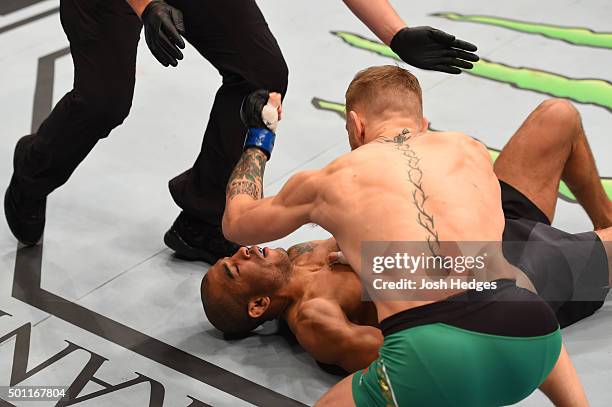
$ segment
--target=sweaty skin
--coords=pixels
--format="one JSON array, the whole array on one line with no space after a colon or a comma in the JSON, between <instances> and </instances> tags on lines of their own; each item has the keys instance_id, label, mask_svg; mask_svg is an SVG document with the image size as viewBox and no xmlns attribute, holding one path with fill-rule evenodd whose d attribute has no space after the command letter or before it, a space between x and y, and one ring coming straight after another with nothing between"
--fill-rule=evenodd
<instances>
[{"instance_id":1,"label":"sweaty skin","mask_svg":"<svg viewBox=\"0 0 612 407\"><path fill-rule=\"evenodd\" d=\"M220 260L208 270L208 277L217 290L232 292L232 286L249 272L260 277L270 265L262 262L267 258L272 263L278 263L278 257L290 260L290 276L283 294L287 299L287 305L278 316L286 322L300 344L314 359L320 362L339 366L350 373L366 367L378 357L378 350L384 342L378 324L374 303L362 301L362 285L356 274L346 265L337 262L344 260L334 238L321 241L311 241L298 244L287 250L263 248L265 255L258 255L257 248L242 248L234 256ZM580 386L577 376L571 378L577 384L573 387L567 385L568 381L563 375L576 373L564 348L558 363L565 366L556 368L540 389L559 406L583 406L588 405ZM535 292L531 281L521 272L516 284ZM224 265L228 266L230 273L239 265L242 276L229 277ZM607 228L600 236L609 240L611 228ZM248 262L255 266L249 271ZM612 250L608 250L608 256L612 255ZM612 282L612 269L609 276Z\"/></svg>"},{"instance_id":2,"label":"sweaty skin","mask_svg":"<svg viewBox=\"0 0 612 407\"><path fill-rule=\"evenodd\" d=\"M293 278L303 287L299 297L287 307L282 316L301 345L319 362L337 365L350 372L355 371L367 365L378 356L378 349L382 346L383 338L378 326L376 310L372 302L362 302L362 286L358 277L348 266L340 264L330 265L328 259L330 253L338 249L334 238L324 241L316 241L294 246L288 251L293 267Z\"/></svg>"},{"instance_id":3,"label":"sweaty skin","mask_svg":"<svg viewBox=\"0 0 612 407\"><path fill-rule=\"evenodd\" d=\"M254 284L269 281L270 269L277 270L276 265L285 265L286 272L277 274L284 276L283 286L274 294L274 298L282 298L282 306L274 316L285 320L301 345L319 362L339 366L351 373L366 366L378 357L378 350L382 344L383 338L378 326L376 310L372 302L362 302L362 286L358 276L348 266L341 264L330 264L328 258L330 254L339 250L335 239L307 242L293 246L287 251L280 249L241 248L232 257L221 259L208 270L207 277L211 292L217 295L236 295L244 285L252 290Z\"/></svg>"},{"instance_id":4,"label":"sweaty skin","mask_svg":"<svg viewBox=\"0 0 612 407\"><path fill-rule=\"evenodd\" d=\"M261 277L269 273L270 266L289 263L283 287L272 296L284 298L282 308L275 315L285 321L302 347L318 362L339 366L350 373L366 367L378 357L378 349L382 346L383 338L379 327L376 309L373 302L363 300L363 286L357 274L347 265L338 260L339 248L334 237L326 240L304 242L291 247L287 250L264 248L262 254L258 247L242 248L231 257L222 259L208 269L207 277L211 292L228 295L237 295L240 286L251 287L261 283L265 286L267 279ZM519 271L518 285L536 291L527 277Z\"/></svg>"},{"instance_id":5,"label":"sweaty skin","mask_svg":"<svg viewBox=\"0 0 612 407\"><path fill-rule=\"evenodd\" d=\"M413 241L430 242L434 249L441 241L484 241L501 242L504 225L504 219L499 198L501 191L485 146L466 135L459 133L406 133L401 129L388 129L385 134L341 157L321 170L297 174L288 182L277 196L259 200L254 196L238 195L228 196L224 218L223 230L229 239L244 244L255 244L280 238L304 224L312 222L320 225L334 236L353 270L361 270L361 241ZM433 301L377 301L376 305L379 321L398 312ZM499 271L497 278L516 279L517 271L502 259L498 259ZM232 180L239 180L241 174L233 174L227 189L231 190Z\"/></svg>"},{"instance_id":6,"label":"sweaty skin","mask_svg":"<svg viewBox=\"0 0 612 407\"><path fill-rule=\"evenodd\" d=\"M347 121L349 140L354 151L340 158L322 170L300 173L291 178L277 196L263 199L256 195L234 194L245 180L251 180L261 191L265 160L246 169L251 150L242 156L243 171L237 167L230 180L223 230L246 244L272 240L289 233L305 223L316 222L334 234L345 259L356 270L360 260L358 240L383 240L381 236L397 240L415 240L416 236L431 243L447 240L500 240L504 222L501 206L498 178L503 179L510 174L524 178L525 171L505 171L497 165L495 176L484 147L463 134L435 133L417 134L412 141L401 127L402 117L393 117L369 125L371 134L359 127L360 121ZM588 402L566 351L563 347L557 364L541 388L557 406L587 406ZM529 126L522 127L513 138L536 144L523 150L525 168L542 167L538 145L550 142L541 138L543 130L553 129L550 133L556 136L552 145L557 146L562 133L549 124L533 133L539 137L529 137ZM332 388L316 405L353 405L350 376ZM317 335L317 325L311 322L300 332L299 319L295 318L290 326L303 343L313 340L324 343L326 335ZM579 173L585 182L584 166L575 174L568 169L568 163L574 162L578 149L574 147L570 156L560 157L554 162L561 163L561 169L548 168L549 174L561 171L568 181ZM553 185L558 177L543 175L553 187L537 190L529 198L542 204L544 193L556 200L557 185ZM501 260L498 264L509 274L506 278L517 278L518 285L534 290L528 279L516 269L508 269ZM595 225L604 224L609 228L611 216L605 221L593 215L591 205L585 205ZM526 191L533 179L510 179L512 184ZM325 325L339 325L346 315L337 315L327 319ZM389 316L394 310L377 301L379 321L382 307ZM308 321L315 321L318 308L311 307ZM412 308L416 303L402 303L398 308ZM576 137L567 137L567 144L576 145ZM542 105L566 106L555 100ZM402 159L408 162L407 170L400 165ZM343 341L335 338L328 343L339 344ZM554 121L566 122L553 113ZM339 285L333 291L337 294L344 287ZM603 241L610 237L598 231ZM574 127L562 124L567 131ZM426 120L420 128L427 128ZM436 185L436 179L445 185ZM583 156L578 162L586 163ZM349 356L358 353L347 351ZM610 207L609 199L604 206ZM395 150L386 150L390 145ZM400 153L401 159L393 155Z\"/></svg>"}]
</instances>

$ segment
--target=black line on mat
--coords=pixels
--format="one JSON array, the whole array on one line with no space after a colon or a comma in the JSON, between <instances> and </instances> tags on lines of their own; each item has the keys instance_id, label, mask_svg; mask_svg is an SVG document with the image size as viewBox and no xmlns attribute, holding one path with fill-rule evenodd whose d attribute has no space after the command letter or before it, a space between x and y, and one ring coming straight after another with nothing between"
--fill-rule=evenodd
<instances>
[{"instance_id":1,"label":"black line on mat","mask_svg":"<svg viewBox=\"0 0 612 407\"><path fill-rule=\"evenodd\" d=\"M45 290L40 287L41 279L43 244L41 243L32 247L20 247L17 251L12 295L13 297L89 332L149 359L250 403L260 406L304 406L304 404L251 381L152 337Z\"/></svg>"},{"instance_id":2,"label":"black line on mat","mask_svg":"<svg viewBox=\"0 0 612 407\"><path fill-rule=\"evenodd\" d=\"M28 24L56 13L59 11L59 7L57 7L26 18L2 27L0 27L0 34L4 33Z\"/></svg>"},{"instance_id":3,"label":"black line on mat","mask_svg":"<svg viewBox=\"0 0 612 407\"><path fill-rule=\"evenodd\" d=\"M30 6L36 3L43 1L44 0L3 0L0 4L0 15L6 15L22 9Z\"/></svg>"},{"instance_id":4,"label":"black line on mat","mask_svg":"<svg viewBox=\"0 0 612 407\"><path fill-rule=\"evenodd\" d=\"M255 405L262 406L306 406L300 402L269 389L177 348L45 290L41 287L43 247L42 241L38 245L31 247L18 246L16 255L12 293L13 297L89 332L194 379ZM51 110L54 75L54 61L69 52L67 48L40 58L38 74L33 106L32 130L34 131Z\"/></svg>"},{"instance_id":5,"label":"black line on mat","mask_svg":"<svg viewBox=\"0 0 612 407\"><path fill-rule=\"evenodd\" d=\"M54 75L55 75L55 60L70 53L70 48L66 47L57 51L39 58L38 65L36 83L34 96L31 129L32 133L36 132L41 123L45 120L51 110L53 103Z\"/></svg>"}]
</instances>

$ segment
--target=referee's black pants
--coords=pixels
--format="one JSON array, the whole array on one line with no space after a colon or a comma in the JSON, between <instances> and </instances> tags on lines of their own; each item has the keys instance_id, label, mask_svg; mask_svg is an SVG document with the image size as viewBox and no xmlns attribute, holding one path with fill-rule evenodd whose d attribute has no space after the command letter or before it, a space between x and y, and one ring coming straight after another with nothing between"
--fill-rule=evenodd
<instances>
[{"instance_id":1,"label":"referee's black pants","mask_svg":"<svg viewBox=\"0 0 612 407\"><path fill-rule=\"evenodd\" d=\"M25 137L17 146L14 163L15 179L18 188L23 196L33 199L43 198L66 181L100 139L107 137L112 129L120 125L129 113L134 92L136 55L142 24L125 0L61 0L60 13L62 25L69 41L74 65L74 88L60 100L35 134ZM239 116L240 105L245 95L258 88L265 88L286 94L288 71L280 49L254 0L166 0L184 13L186 38L222 75L222 84L215 97L200 152L193 166L169 182L170 191L176 203L190 216L218 226L224 210L226 185L231 172L241 155L245 132Z\"/></svg>"}]
</instances>

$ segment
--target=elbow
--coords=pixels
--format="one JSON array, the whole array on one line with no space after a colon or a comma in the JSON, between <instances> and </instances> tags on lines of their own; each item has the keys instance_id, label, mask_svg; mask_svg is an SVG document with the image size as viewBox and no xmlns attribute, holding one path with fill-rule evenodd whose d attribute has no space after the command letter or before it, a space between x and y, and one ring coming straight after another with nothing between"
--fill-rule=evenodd
<instances>
[{"instance_id":1,"label":"elbow","mask_svg":"<svg viewBox=\"0 0 612 407\"><path fill-rule=\"evenodd\" d=\"M223 215L222 222L222 232L225 238L230 241L240 244L239 239L239 232L236 227L237 223L235 220L235 216L232 216L230 211L226 210Z\"/></svg>"},{"instance_id":2,"label":"elbow","mask_svg":"<svg viewBox=\"0 0 612 407\"><path fill-rule=\"evenodd\" d=\"M344 358L340 364L341 367L350 372L354 372L367 367L377 359L379 358L379 351L383 344L383 336L379 331L372 335L364 335L362 338L362 344L352 352L351 352Z\"/></svg>"},{"instance_id":3,"label":"elbow","mask_svg":"<svg viewBox=\"0 0 612 407\"><path fill-rule=\"evenodd\" d=\"M344 370L349 373L354 373L362 369L366 369L370 364L374 362L378 356L374 358L355 357L355 355L347 355L342 357L336 362L334 364L338 366Z\"/></svg>"},{"instance_id":4,"label":"elbow","mask_svg":"<svg viewBox=\"0 0 612 407\"><path fill-rule=\"evenodd\" d=\"M224 214L222 221L222 232L224 237L228 240L237 244L245 246L253 243L248 240L248 237L240 227L240 221L237 217L232 215L226 211Z\"/></svg>"}]
</instances>

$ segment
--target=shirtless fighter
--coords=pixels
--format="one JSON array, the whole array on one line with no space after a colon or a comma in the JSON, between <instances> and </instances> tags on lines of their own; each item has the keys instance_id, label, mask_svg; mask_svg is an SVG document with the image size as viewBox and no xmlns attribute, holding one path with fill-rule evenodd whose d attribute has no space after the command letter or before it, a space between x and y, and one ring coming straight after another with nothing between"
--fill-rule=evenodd
<instances>
[{"instance_id":1,"label":"shirtless fighter","mask_svg":"<svg viewBox=\"0 0 612 407\"><path fill-rule=\"evenodd\" d=\"M253 329L266 320L280 318L286 322L300 344L319 362L338 365L350 372L364 368L378 357L378 350L383 342L373 303L361 301L362 284L349 267L338 263L336 239L302 243L289 248L286 255L283 249L267 249L269 255L264 257L259 247L241 248L233 257L222 259L209 269L202 282L202 301L209 320L215 327L229 334L242 334ZM578 237L551 228L548 221L553 219L559 178L569 184L593 221L596 231L576 236L593 237L595 232L603 241L612 241L612 203L603 195L594 164L580 121L580 115L571 104L562 100L550 100L541 104L529 117L503 150L495 166L495 174L513 185L502 184L502 206L506 217L505 238L512 240L520 237L528 224L538 225L552 241L547 241L540 248L574 243ZM559 251L545 253L539 249L533 256L510 252L508 256L513 264L520 266L543 297L555 310L562 327L589 316L602 305L612 279L612 261L606 264L601 244L595 239L593 263L574 268ZM283 305L259 318L253 318L249 313L265 296L269 302ZM557 405L567 404L572 397L566 390L556 394L554 388L544 389ZM233 275L239 267L241 284L227 284L224 275ZM591 301L571 301L575 292L589 292ZM283 284L273 289L275 280L284 275ZM273 260L287 256L290 260L279 263ZM540 160L543 155L555 157L552 161ZM588 245L580 247L574 244L573 250L589 249ZM536 205L535 200L546 209L546 213ZM535 234L527 240L538 240Z\"/></svg>"},{"instance_id":2,"label":"shirtless fighter","mask_svg":"<svg viewBox=\"0 0 612 407\"><path fill-rule=\"evenodd\" d=\"M277 196L261 200L263 168L271 150L272 134L259 134L258 138L248 137L245 151L228 184L224 229L226 236L245 244L272 240L288 234L304 223L316 222L332 233L353 269L360 270L360 241L390 240L403 241L501 241L504 225L499 186L486 151L481 144L462 134L429 133L422 115L420 88L412 75L397 67L381 67L367 70L358 75L347 92L349 140L354 151L340 158L322 170L298 174L289 181ZM497 269L504 273L496 291L480 293L466 291L455 297L476 299L477 308L453 301L375 301L376 310L385 338L379 357L367 371L359 372L338 384L320 401L321 405L384 405L388 403L426 405L447 404L448 398L438 390L444 388L458 405L496 405L516 403L542 383L557 361L562 346L558 326L551 309L535 295L513 285L518 273L498 259ZM267 313L275 314L287 304L264 297L248 306L250 318L265 318ZM237 270L227 268L226 284L245 284ZM262 255L280 264L289 260L277 251L273 259L268 249ZM272 284L274 290L282 285L287 276L277 275ZM416 182L406 172L416 169L420 174ZM389 207L403 215L389 219ZM257 290L271 290L270 281L265 282ZM509 372L518 370L522 372L519 380ZM452 199L452 208L445 204Z\"/></svg>"}]
</instances>

